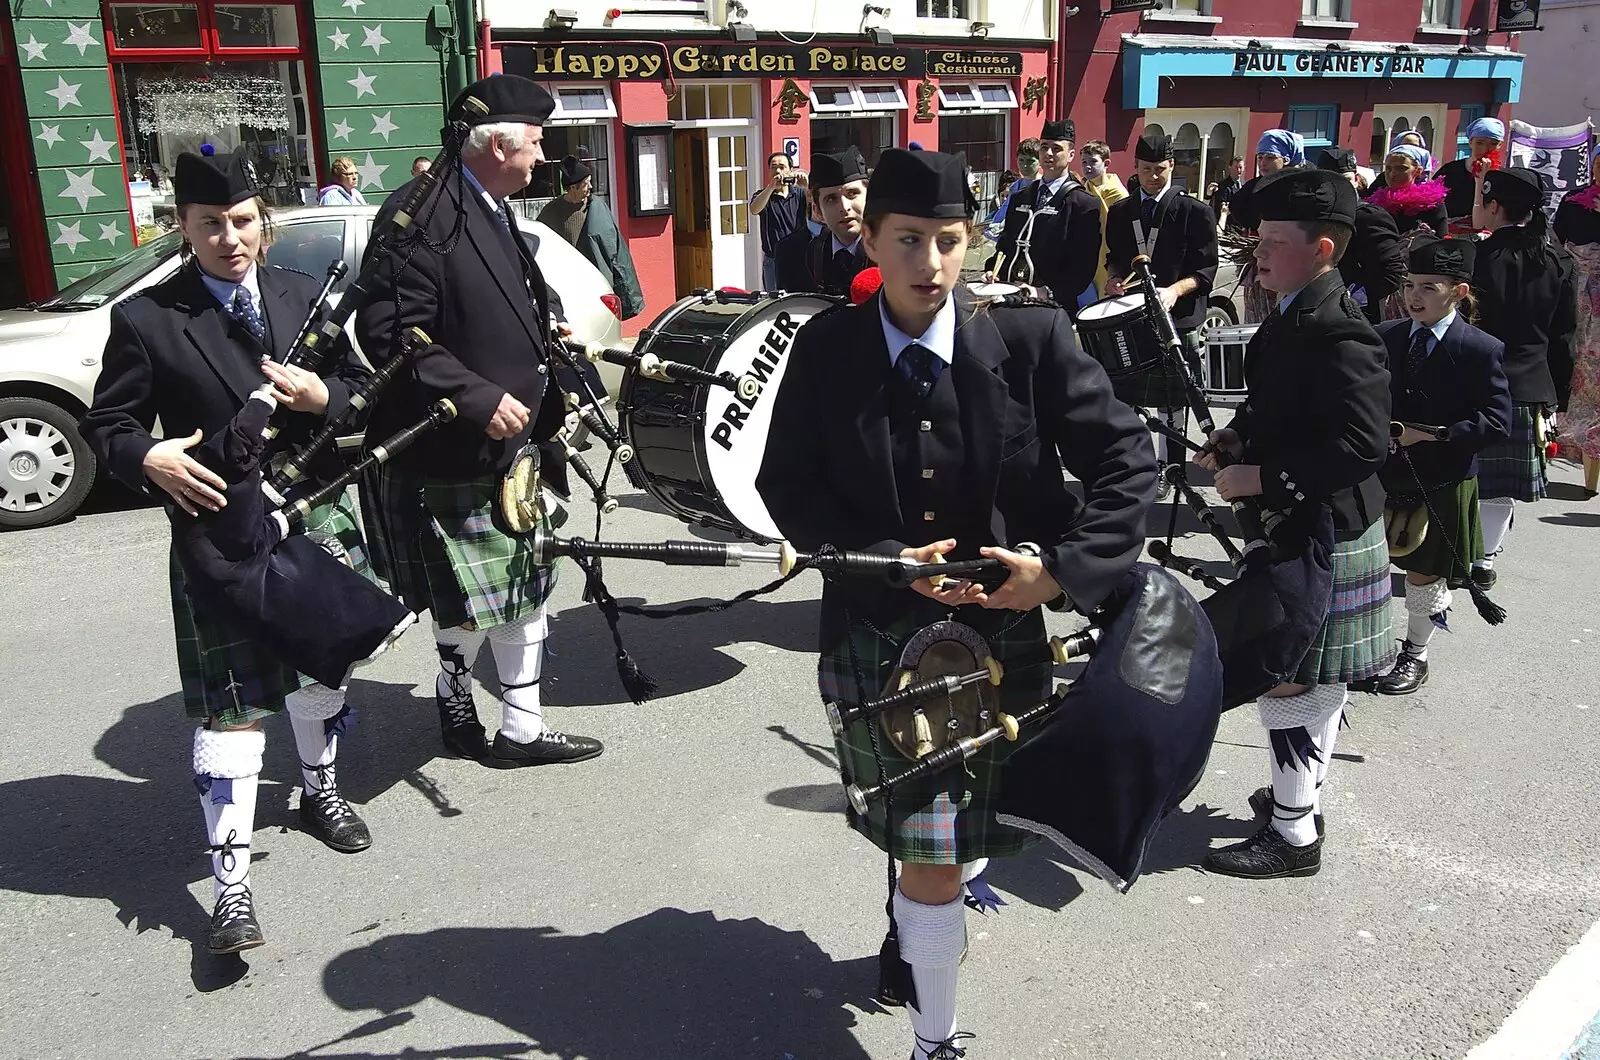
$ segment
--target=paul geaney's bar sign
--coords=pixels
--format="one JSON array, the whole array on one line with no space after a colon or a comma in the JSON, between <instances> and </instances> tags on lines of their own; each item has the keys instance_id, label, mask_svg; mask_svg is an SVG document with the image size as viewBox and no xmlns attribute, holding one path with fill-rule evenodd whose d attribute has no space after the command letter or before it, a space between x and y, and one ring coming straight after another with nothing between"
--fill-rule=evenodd
<instances>
[{"instance_id":1,"label":"paul geaney's bar sign","mask_svg":"<svg viewBox=\"0 0 1600 1060\"><path fill-rule=\"evenodd\" d=\"M1405 54L1379 54L1344 52L1300 52L1247 49L1234 54L1234 71L1235 75L1340 76L1368 76L1372 77L1421 76L1425 74L1425 56Z\"/></svg>"}]
</instances>

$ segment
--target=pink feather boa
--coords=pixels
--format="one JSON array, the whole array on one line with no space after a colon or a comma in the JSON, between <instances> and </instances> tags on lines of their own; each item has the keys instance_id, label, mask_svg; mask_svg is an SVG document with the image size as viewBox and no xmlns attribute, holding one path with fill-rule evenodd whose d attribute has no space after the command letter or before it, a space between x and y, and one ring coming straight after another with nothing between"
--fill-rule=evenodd
<instances>
[{"instance_id":1,"label":"pink feather boa","mask_svg":"<svg viewBox=\"0 0 1600 1060\"><path fill-rule=\"evenodd\" d=\"M1581 207L1593 210L1600 210L1600 182L1571 195L1568 200Z\"/></svg>"},{"instance_id":2,"label":"pink feather boa","mask_svg":"<svg viewBox=\"0 0 1600 1060\"><path fill-rule=\"evenodd\" d=\"M1436 179L1420 183L1414 183L1398 189L1385 185L1371 195L1369 201L1393 214L1412 216L1431 209L1443 203L1446 197L1446 188L1442 181Z\"/></svg>"}]
</instances>

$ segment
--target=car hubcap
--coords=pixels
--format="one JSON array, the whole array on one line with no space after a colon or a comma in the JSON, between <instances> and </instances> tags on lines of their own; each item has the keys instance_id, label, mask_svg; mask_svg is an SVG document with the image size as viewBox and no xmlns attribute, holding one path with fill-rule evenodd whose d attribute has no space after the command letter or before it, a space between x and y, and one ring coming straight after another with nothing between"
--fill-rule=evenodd
<instances>
[{"instance_id":1,"label":"car hubcap","mask_svg":"<svg viewBox=\"0 0 1600 1060\"><path fill-rule=\"evenodd\" d=\"M0 510L15 512L32 512L52 504L64 494L70 485L75 471L75 461L70 441L62 432L47 422L30 418L14 418L0 422Z\"/></svg>"}]
</instances>

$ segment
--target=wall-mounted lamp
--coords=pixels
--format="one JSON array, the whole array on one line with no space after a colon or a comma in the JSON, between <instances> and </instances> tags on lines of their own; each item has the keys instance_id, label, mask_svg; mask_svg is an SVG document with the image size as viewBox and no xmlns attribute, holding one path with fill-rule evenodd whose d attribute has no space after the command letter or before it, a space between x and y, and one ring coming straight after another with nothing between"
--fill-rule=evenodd
<instances>
[{"instance_id":1,"label":"wall-mounted lamp","mask_svg":"<svg viewBox=\"0 0 1600 1060\"><path fill-rule=\"evenodd\" d=\"M995 26L993 22L979 21L974 20L969 24L969 34L975 38L987 38L990 32Z\"/></svg>"},{"instance_id":2,"label":"wall-mounted lamp","mask_svg":"<svg viewBox=\"0 0 1600 1060\"><path fill-rule=\"evenodd\" d=\"M868 27L862 32L866 39L875 46L887 47L894 45L894 38L892 32L882 27Z\"/></svg>"},{"instance_id":3,"label":"wall-mounted lamp","mask_svg":"<svg viewBox=\"0 0 1600 1060\"><path fill-rule=\"evenodd\" d=\"M544 22L544 26L548 29L569 30L575 26L578 20L578 15L575 10L563 8L551 8Z\"/></svg>"}]
</instances>

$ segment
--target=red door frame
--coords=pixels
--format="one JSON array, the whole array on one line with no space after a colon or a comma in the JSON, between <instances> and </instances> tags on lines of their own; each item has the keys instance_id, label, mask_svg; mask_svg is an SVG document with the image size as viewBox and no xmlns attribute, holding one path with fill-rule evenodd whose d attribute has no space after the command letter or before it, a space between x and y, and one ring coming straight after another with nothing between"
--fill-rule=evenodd
<instances>
[{"instance_id":1,"label":"red door frame","mask_svg":"<svg viewBox=\"0 0 1600 1060\"><path fill-rule=\"evenodd\" d=\"M26 297L37 302L55 293L54 267L49 254L42 203L39 193L32 144L31 129L22 97L20 70L10 18L0 17L0 184L10 205L11 232Z\"/></svg>"}]
</instances>

